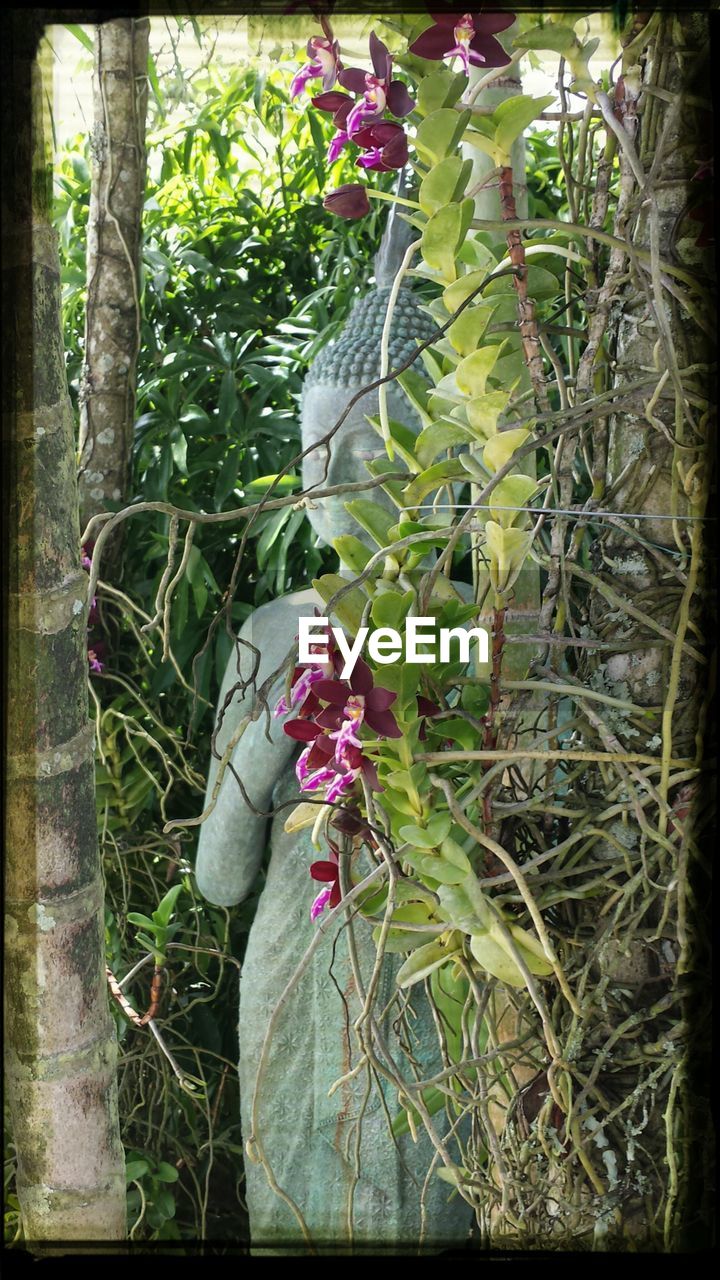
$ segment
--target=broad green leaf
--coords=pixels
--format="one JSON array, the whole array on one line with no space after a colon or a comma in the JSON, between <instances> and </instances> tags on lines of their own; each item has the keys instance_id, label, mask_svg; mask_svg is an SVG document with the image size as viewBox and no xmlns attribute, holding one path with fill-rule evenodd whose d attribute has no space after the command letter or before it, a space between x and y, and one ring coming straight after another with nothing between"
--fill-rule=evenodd
<instances>
[{"instance_id":1,"label":"broad green leaf","mask_svg":"<svg viewBox=\"0 0 720 1280\"><path fill-rule=\"evenodd\" d=\"M418 461L424 469L430 466L438 454L455 446L468 443L472 440L471 433L460 424L453 424L446 419L442 419L433 423L424 430L417 439L416 452Z\"/></svg>"},{"instance_id":2,"label":"broad green leaf","mask_svg":"<svg viewBox=\"0 0 720 1280\"><path fill-rule=\"evenodd\" d=\"M443 207L462 198L472 169L471 160L464 161L461 156L453 155L447 157L432 168L423 179L419 190L418 199L422 209L429 217Z\"/></svg>"},{"instance_id":3,"label":"broad green leaf","mask_svg":"<svg viewBox=\"0 0 720 1280\"><path fill-rule=\"evenodd\" d=\"M512 43L514 48L552 51L561 54L567 53L574 44L579 42L573 29L556 22L544 22L542 26L533 27L516 36Z\"/></svg>"},{"instance_id":4,"label":"broad green leaf","mask_svg":"<svg viewBox=\"0 0 720 1280\"><path fill-rule=\"evenodd\" d=\"M150 1165L148 1161L144 1159L131 1159L126 1162L125 1171L126 1181L131 1182L141 1178L150 1171Z\"/></svg>"},{"instance_id":5,"label":"broad green leaf","mask_svg":"<svg viewBox=\"0 0 720 1280\"><path fill-rule=\"evenodd\" d=\"M498 432L489 439L483 450L483 462L491 474L501 469L526 442L531 434L526 428L516 428L506 431Z\"/></svg>"},{"instance_id":6,"label":"broad green leaf","mask_svg":"<svg viewBox=\"0 0 720 1280\"><path fill-rule=\"evenodd\" d=\"M179 1173L177 1169L165 1161L160 1161L155 1171L154 1176L160 1181L166 1183L172 1183L177 1181L179 1177Z\"/></svg>"},{"instance_id":7,"label":"broad green leaf","mask_svg":"<svg viewBox=\"0 0 720 1280\"><path fill-rule=\"evenodd\" d=\"M557 276L545 268L529 262L527 266L527 285L529 297L540 300L556 297L561 288ZM489 283L484 291L484 296L488 298L515 293L512 276L504 275L496 278Z\"/></svg>"},{"instance_id":8,"label":"broad green leaf","mask_svg":"<svg viewBox=\"0 0 720 1280\"><path fill-rule=\"evenodd\" d=\"M148 928L152 931L156 927L155 922L145 915L141 913L131 912L127 914L127 919L130 923Z\"/></svg>"},{"instance_id":9,"label":"broad green leaf","mask_svg":"<svg viewBox=\"0 0 720 1280\"><path fill-rule=\"evenodd\" d=\"M530 498L539 485L536 479L523 475L508 475L502 479L492 492L488 500L492 519L505 528L513 526L520 527L527 524L528 516L526 512L500 509L502 508L527 506Z\"/></svg>"},{"instance_id":10,"label":"broad green leaf","mask_svg":"<svg viewBox=\"0 0 720 1280\"><path fill-rule=\"evenodd\" d=\"M415 824L409 824L400 828L400 833L401 838L418 849L434 850L440 842L431 833Z\"/></svg>"},{"instance_id":11,"label":"broad green leaf","mask_svg":"<svg viewBox=\"0 0 720 1280\"><path fill-rule=\"evenodd\" d=\"M428 932L404 929L390 926L386 936L385 949L387 953L400 953L412 951L416 948L427 944L433 940L435 936L434 932ZM382 926L376 925L372 932L372 939L376 946L380 939Z\"/></svg>"},{"instance_id":12,"label":"broad green leaf","mask_svg":"<svg viewBox=\"0 0 720 1280\"><path fill-rule=\"evenodd\" d=\"M497 162L497 150L494 135L489 135L476 127L467 130L464 136L464 142L473 147Z\"/></svg>"},{"instance_id":13,"label":"broad green leaf","mask_svg":"<svg viewBox=\"0 0 720 1280\"><path fill-rule=\"evenodd\" d=\"M391 418L388 421L389 433L398 453L406 464L412 473L418 470L415 457L414 448L416 437L416 432L405 424ZM367 414L367 420L380 436L383 432L382 424L379 415L371 416Z\"/></svg>"},{"instance_id":14,"label":"broad green leaf","mask_svg":"<svg viewBox=\"0 0 720 1280\"><path fill-rule=\"evenodd\" d=\"M525 981L522 974L515 961L489 932L484 932L471 935L470 940L470 951L480 966L490 974L506 984L517 987L525 987Z\"/></svg>"},{"instance_id":15,"label":"broad green leaf","mask_svg":"<svg viewBox=\"0 0 720 1280\"><path fill-rule=\"evenodd\" d=\"M397 630L416 600L415 592L409 591L401 595L394 592L387 591L375 596L371 609L371 618L376 627L388 627Z\"/></svg>"},{"instance_id":16,"label":"broad green leaf","mask_svg":"<svg viewBox=\"0 0 720 1280\"><path fill-rule=\"evenodd\" d=\"M368 532L380 548L389 545L388 531L392 526L394 522L392 515L377 504L364 499L356 499L345 504L346 509L353 518Z\"/></svg>"},{"instance_id":17,"label":"broad green leaf","mask_svg":"<svg viewBox=\"0 0 720 1280\"><path fill-rule=\"evenodd\" d=\"M407 506L410 510L420 505L425 497L441 485L457 479L464 479L465 475L464 469L459 459L452 458L437 463L421 473L404 490Z\"/></svg>"},{"instance_id":18,"label":"broad green leaf","mask_svg":"<svg viewBox=\"0 0 720 1280\"><path fill-rule=\"evenodd\" d=\"M418 415L423 426L427 426L432 420L427 410L429 388L426 380L417 370L409 369L399 376L396 381L400 386Z\"/></svg>"},{"instance_id":19,"label":"broad green leaf","mask_svg":"<svg viewBox=\"0 0 720 1280\"><path fill-rule=\"evenodd\" d=\"M358 588L353 588L333 606L333 611L342 625L354 636L360 628L365 607L367 601L365 596ZM336 574L325 574L319 579L314 579L312 584L325 603L329 602L336 593L348 585L346 580Z\"/></svg>"},{"instance_id":20,"label":"broad green leaf","mask_svg":"<svg viewBox=\"0 0 720 1280\"><path fill-rule=\"evenodd\" d=\"M372 556L371 550L359 539L351 534L344 534L332 540L333 547L344 564L356 574L362 573ZM378 566L379 573L382 566Z\"/></svg>"},{"instance_id":21,"label":"broad green leaf","mask_svg":"<svg viewBox=\"0 0 720 1280\"><path fill-rule=\"evenodd\" d=\"M425 262L438 273L445 283L455 281L457 274L455 258L467 228L463 205L473 203L469 201L462 204L446 204L431 216L423 232L421 251Z\"/></svg>"},{"instance_id":22,"label":"broad green leaf","mask_svg":"<svg viewBox=\"0 0 720 1280\"><path fill-rule=\"evenodd\" d=\"M428 832L438 843L446 839L449 835L452 825L452 816L448 813L441 813L435 815L428 820L427 827Z\"/></svg>"},{"instance_id":23,"label":"broad green leaf","mask_svg":"<svg viewBox=\"0 0 720 1280\"><path fill-rule=\"evenodd\" d=\"M456 379L457 385L461 392L473 398L485 395L486 382L491 373L502 348L502 344L493 344L481 348L463 359L456 370Z\"/></svg>"},{"instance_id":24,"label":"broad green leaf","mask_svg":"<svg viewBox=\"0 0 720 1280\"><path fill-rule=\"evenodd\" d=\"M463 881L467 873L465 869L458 868L438 855L428 853L424 854L406 854L402 856L421 873L439 884L447 884L456 885Z\"/></svg>"},{"instance_id":25,"label":"broad green leaf","mask_svg":"<svg viewBox=\"0 0 720 1280\"><path fill-rule=\"evenodd\" d=\"M453 953L448 951L447 947L437 940L416 949L401 967L397 974L396 981L398 986L402 988L410 986L426 977L435 969L447 963Z\"/></svg>"},{"instance_id":26,"label":"broad green leaf","mask_svg":"<svg viewBox=\"0 0 720 1280\"><path fill-rule=\"evenodd\" d=\"M465 357L473 353L479 346L482 338L493 316L494 307L490 304L481 303L467 308L452 324L447 332L447 337L453 348L461 357Z\"/></svg>"},{"instance_id":27,"label":"broad green leaf","mask_svg":"<svg viewBox=\"0 0 720 1280\"><path fill-rule=\"evenodd\" d=\"M172 887L164 896L153 914L153 918L158 925L167 926L173 913L178 897L183 891L184 887L182 883Z\"/></svg>"},{"instance_id":28,"label":"broad green leaf","mask_svg":"<svg viewBox=\"0 0 720 1280\"><path fill-rule=\"evenodd\" d=\"M513 144L531 122L537 118L544 110L554 102L554 95L546 95L540 98L533 98L526 95L518 95L501 102L493 113L493 118L496 122L495 141L498 153L505 157L509 158Z\"/></svg>"},{"instance_id":29,"label":"broad green leaf","mask_svg":"<svg viewBox=\"0 0 720 1280\"><path fill-rule=\"evenodd\" d=\"M293 833L309 826L313 826L317 820L320 808L319 805L306 802L302 802L293 809L283 825L283 830L288 833Z\"/></svg>"},{"instance_id":30,"label":"broad green leaf","mask_svg":"<svg viewBox=\"0 0 720 1280\"><path fill-rule=\"evenodd\" d=\"M451 837L447 836L442 842L440 848L441 857L448 861L452 866L461 870L464 874L468 874L472 872L472 866L465 852L459 844Z\"/></svg>"},{"instance_id":31,"label":"broad green leaf","mask_svg":"<svg viewBox=\"0 0 720 1280\"><path fill-rule=\"evenodd\" d=\"M421 78L418 86L416 104L418 111L424 116L428 116L442 108L452 108L461 96L467 84L467 79L464 72L453 73L449 68L442 67Z\"/></svg>"},{"instance_id":32,"label":"broad green leaf","mask_svg":"<svg viewBox=\"0 0 720 1280\"><path fill-rule=\"evenodd\" d=\"M418 127L415 140L416 150L421 160L428 164L433 165L455 152L460 139L471 117L471 112L466 110L458 112L450 108L440 108L427 116Z\"/></svg>"},{"instance_id":33,"label":"broad green leaf","mask_svg":"<svg viewBox=\"0 0 720 1280\"><path fill-rule=\"evenodd\" d=\"M508 392L501 391L493 391L472 399L466 405L467 420L476 436L482 439L489 439L497 433L497 423L500 416L505 410L510 397Z\"/></svg>"},{"instance_id":34,"label":"broad green leaf","mask_svg":"<svg viewBox=\"0 0 720 1280\"><path fill-rule=\"evenodd\" d=\"M461 276L445 289L443 293L443 302L449 313L453 314L471 295L476 294L478 299L485 296L490 285L485 285L489 272L484 267Z\"/></svg>"},{"instance_id":35,"label":"broad green leaf","mask_svg":"<svg viewBox=\"0 0 720 1280\"><path fill-rule=\"evenodd\" d=\"M440 721L437 728L443 736L455 742L465 750L473 750L477 745L477 731L461 717ZM471 649L471 655L477 655L477 643L473 642Z\"/></svg>"},{"instance_id":36,"label":"broad green leaf","mask_svg":"<svg viewBox=\"0 0 720 1280\"><path fill-rule=\"evenodd\" d=\"M532 542L532 533L513 528L505 529L493 521L488 521L485 527L486 543L489 554L489 574L493 588L499 594L506 592L518 577L528 553Z\"/></svg>"}]
</instances>

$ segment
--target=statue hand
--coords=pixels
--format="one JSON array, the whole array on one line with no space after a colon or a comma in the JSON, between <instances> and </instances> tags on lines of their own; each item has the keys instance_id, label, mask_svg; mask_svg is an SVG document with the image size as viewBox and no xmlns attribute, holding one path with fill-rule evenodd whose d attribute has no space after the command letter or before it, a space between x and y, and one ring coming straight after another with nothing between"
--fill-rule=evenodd
<instances>
[{"instance_id":1,"label":"statue hand","mask_svg":"<svg viewBox=\"0 0 720 1280\"><path fill-rule=\"evenodd\" d=\"M273 789L298 744L282 732L282 721L272 718L272 710L285 682L282 675L267 700L268 712L261 710L258 718L245 726L225 771L214 808L200 827L196 874L199 890L210 902L227 906L241 901L249 894L258 871L266 844L267 813L271 808ZM257 690L281 664L294 643L298 617L310 614L318 599L312 591L296 593L261 607L245 622L239 634L241 643L228 662L218 702L218 717L232 688L239 686L225 710L215 736L215 752L221 758L241 722L257 710ZM209 805L221 762L214 753L210 763L205 805ZM257 665L254 683L243 695L242 684L250 679ZM250 806L244 796L233 770L243 784Z\"/></svg>"}]
</instances>

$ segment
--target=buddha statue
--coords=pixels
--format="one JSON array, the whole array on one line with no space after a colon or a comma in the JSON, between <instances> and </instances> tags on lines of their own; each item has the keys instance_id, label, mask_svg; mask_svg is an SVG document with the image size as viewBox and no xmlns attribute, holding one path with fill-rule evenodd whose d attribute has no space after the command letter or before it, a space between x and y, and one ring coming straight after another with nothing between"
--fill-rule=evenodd
<instances>
[{"instance_id":1,"label":"buddha statue","mask_svg":"<svg viewBox=\"0 0 720 1280\"><path fill-rule=\"evenodd\" d=\"M257 1072L269 1022L293 973L317 931L309 910L320 886L310 878L309 865L329 855L312 847L310 827L288 833L284 823L303 795L293 767L302 745L286 735L272 711L286 681L279 675L260 717L250 721L236 744L214 807L201 826L196 871L200 892L212 903L228 906L243 901L255 887L270 850L256 915L250 930L240 983L239 1066L243 1139L246 1145L246 1192L253 1254L277 1254L435 1251L464 1245L474 1216L470 1207L437 1173L434 1145L419 1123L416 1143L408 1131L394 1140L389 1127L400 1109L393 1084L371 1078L366 1065L352 1076L361 1054L352 1025L361 1010L342 920L324 932L311 962L278 1013L262 1071ZM391 286L412 232L402 220L391 216L375 265L376 285L355 303L342 334L322 351L308 373L302 399L302 444L304 450L331 430L353 394L379 376L381 333ZM297 634L299 618L325 609L310 587L261 606L244 624L227 668L218 703L219 725L206 789L209 803L222 755L240 723L256 706L257 690L284 662ZM444 1069L436 1029L422 984L400 993L394 980L403 956L387 955L383 960L376 1010L391 1008L381 1024L385 1043L405 1079L425 1078ZM381 440L364 416L378 413L377 391L359 400L330 444L313 450L303 462L303 490L369 480L365 460L383 454ZM402 286L393 319L390 368L401 364L435 327L419 308L410 288ZM316 500L307 514L319 537L328 543L345 531L366 537L338 498ZM354 922L358 966L366 984L376 961L371 926L359 915ZM389 384L388 414L420 429L401 388ZM384 491L375 486L362 495L393 509ZM449 1132L444 1110L433 1118L439 1135ZM256 1159L260 1147L268 1168ZM413 1076L408 1051L419 1074Z\"/></svg>"}]
</instances>

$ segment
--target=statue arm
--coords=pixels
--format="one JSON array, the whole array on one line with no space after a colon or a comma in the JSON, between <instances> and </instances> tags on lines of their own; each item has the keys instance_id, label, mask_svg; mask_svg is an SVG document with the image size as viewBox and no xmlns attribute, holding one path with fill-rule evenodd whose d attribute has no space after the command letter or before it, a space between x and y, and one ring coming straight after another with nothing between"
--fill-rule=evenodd
<instances>
[{"instance_id":1,"label":"statue arm","mask_svg":"<svg viewBox=\"0 0 720 1280\"><path fill-rule=\"evenodd\" d=\"M215 806L201 826L196 867L197 886L205 898L218 905L229 906L242 901L251 891L266 845L268 819L253 812L233 774L233 768L255 808L266 813L270 809L274 787L298 744L282 732L282 720L271 718L270 727L265 711L246 725L231 757L232 768L226 767ZM257 689L283 662L296 634L298 617L308 610L306 605L289 600L279 600L256 611L241 628L240 639L249 642L239 646L240 675L237 650L232 654L225 673L218 703L218 717L233 686L250 677L260 654L254 687L242 694L239 688L226 708L216 735L216 752L221 758L242 721L257 708ZM221 762L212 754L204 806L210 803ZM271 711L285 681L282 675L268 701Z\"/></svg>"}]
</instances>

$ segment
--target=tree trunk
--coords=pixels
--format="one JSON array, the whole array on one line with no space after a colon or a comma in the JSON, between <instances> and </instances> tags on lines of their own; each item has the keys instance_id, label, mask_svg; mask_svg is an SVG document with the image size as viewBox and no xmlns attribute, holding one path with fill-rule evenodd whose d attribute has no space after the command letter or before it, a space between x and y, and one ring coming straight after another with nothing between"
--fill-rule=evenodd
<instances>
[{"instance_id":1,"label":"tree trunk","mask_svg":"<svg viewBox=\"0 0 720 1280\"><path fill-rule=\"evenodd\" d=\"M649 1156L645 1196L624 1192L616 1220L619 1236L635 1236L666 1249L700 1246L702 1237L706 1147L710 1135L709 1106L698 1085L691 1002L705 981L701 914L707 886L698 895L700 867L694 825L703 785L697 775L689 780L670 760L681 757L702 763L701 702L710 680L702 659L702 535L712 444L708 422L709 340L682 300L691 299L702 318L703 302L686 287L631 258L608 272L599 292L600 329L610 321L607 339L615 388L622 391L646 377L646 389L625 391L623 410L593 430L595 495L601 507L642 517L608 525L592 551L593 580L589 614L593 635L607 646L582 672L589 686L658 712L646 730L617 716L611 725L615 743L600 728L598 747L653 754L661 768L627 775L627 793L643 804L625 824L625 842L644 879L615 930L617 959L656 983L657 955L668 970L665 980L684 998L655 1019L645 1016L643 1040L668 1039L668 1069L647 1116L642 1142ZM709 112L698 104L708 97L709 30L706 14L638 14L635 36L645 23L648 34L625 60L615 94L615 114L637 150L647 181L643 198L626 149L620 148L621 191L614 234L703 278L709 264L695 243L701 227L687 215L704 193L692 180L709 148ZM636 1069L625 1096L642 1087L643 1070ZM647 984L638 995L638 1010L652 1001ZM611 960L603 976L618 979ZM618 1169L626 1155L618 1148Z\"/></svg>"},{"instance_id":2,"label":"tree trunk","mask_svg":"<svg viewBox=\"0 0 720 1280\"><path fill-rule=\"evenodd\" d=\"M81 528L110 501L124 501L128 496L135 407L136 366L140 343L139 275L141 223L145 178L145 135L149 20L124 18L97 25L95 39L93 157L91 192L87 239L87 293L84 370L80 398L80 466L79 477Z\"/></svg>"},{"instance_id":3,"label":"tree trunk","mask_svg":"<svg viewBox=\"0 0 720 1280\"><path fill-rule=\"evenodd\" d=\"M50 219L52 166L45 150L40 65L34 58L38 30L25 12L13 22L13 171L3 218L8 234L3 255L4 280L6 335L15 345L7 420L15 433L9 444L11 554L9 558L6 847L6 1078L12 1130L18 1157L17 1186L25 1238L29 1241L118 1240L126 1233L124 1160L119 1133L116 1080L116 1042L107 999L104 965L103 885L98 851L94 790L93 729L87 715L87 577L81 569L73 419L66 381L60 313L60 276L56 234Z\"/></svg>"}]
</instances>

